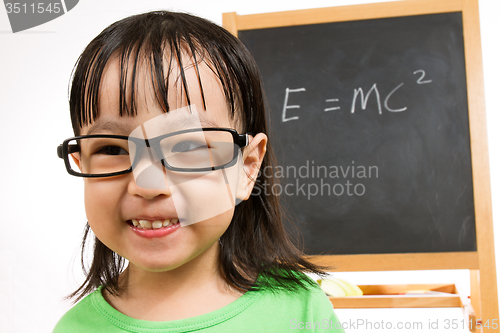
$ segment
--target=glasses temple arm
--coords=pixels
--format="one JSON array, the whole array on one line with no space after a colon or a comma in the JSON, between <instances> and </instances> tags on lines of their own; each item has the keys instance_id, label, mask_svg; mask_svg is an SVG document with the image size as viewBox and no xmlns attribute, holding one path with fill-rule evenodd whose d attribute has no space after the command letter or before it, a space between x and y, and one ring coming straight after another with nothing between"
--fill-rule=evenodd
<instances>
[{"instance_id":1,"label":"glasses temple arm","mask_svg":"<svg viewBox=\"0 0 500 333\"><path fill-rule=\"evenodd\" d=\"M71 154L75 152L79 152L79 148L78 145L68 145L67 148L68 154ZM64 159L64 153L63 144L60 144L57 148L57 154L59 158Z\"/></svg>"},{"instance_id":2,"label":"glasses temple arm","mask_svg":"<svg viewBox=\"0 0 500 333\"><path fill-rule=\"evenodd\" d=\"M57 149L57 153L58 157L62 159L64 158L63 150L63 146L62 144L58 146Z\"/></svg>"},{"instance_id":3,"label":"glasses temple arm","mask_svg":"<svg viewBox=\"0 0 500 333\"><path fill-rule=\"evenodd\" d=\"M238 140L237 144L240 148L244 148L244 147L248 146L249 142L249 135L247 134L238 134Z\"/></svg>"}]
</instances>

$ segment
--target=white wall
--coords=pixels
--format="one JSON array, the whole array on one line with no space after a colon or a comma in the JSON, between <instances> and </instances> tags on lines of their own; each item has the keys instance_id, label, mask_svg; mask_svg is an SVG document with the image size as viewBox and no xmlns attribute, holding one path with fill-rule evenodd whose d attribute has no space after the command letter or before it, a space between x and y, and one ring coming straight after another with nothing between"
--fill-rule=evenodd
<instances>
[{"instance_id":1,"label":"white wall","mask_svg":"<svg viewBox=\"0 0 500 333\"><path fill-rule=\"evenodd\" d=\"M159 0L143 1L121 0L81 0L77 6L67 14L53 21L25 32L12 34L5 10L0 9L0 125L1 155L0 207L2 229L0 233L0 332L49 332L63 313L70 307L70 303L61 301L62 297L72 291L82 280L79 264L79 244L86 219L83 207L83 188L81 179L69 176L65 171L62 161L56 157L56 146L72 134L67 102L69 76L76 59L88 42L110 23L129 15L155 9L167 9L187 11L221 24L222 13L234 11L245 14L371 2L376 1L348 0L275 1L259 0L248 1L220 0L213 1L191 0ZM494 220L498 222L500 197L500 148L496 145L500 140L500 119L496 102L500 85L497 79L500 75L498 55L500 51L498 44L500 1L479 0L480 6L492 186L493 196ZM458 276L468 278L465 272L440 273L427 271L423 276L403 272L396 275L380 273L351 277L355 281L374 283L388 281L395 275L398 282L427 279L431 282L450 282ZM496 259L500 258L500 231L496 231Z\"/></svg>"}]
</instances>

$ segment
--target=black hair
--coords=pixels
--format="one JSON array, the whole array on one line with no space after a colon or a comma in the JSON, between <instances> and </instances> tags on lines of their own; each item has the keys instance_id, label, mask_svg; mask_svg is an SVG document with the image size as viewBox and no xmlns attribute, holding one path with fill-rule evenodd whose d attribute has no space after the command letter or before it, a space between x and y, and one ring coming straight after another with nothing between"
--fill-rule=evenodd
<instances>
[{"instance_id":1,"label":"black hair","mask_svg":"<svg viewBox=\"0 0 500 333\"><path fill-rule=\"evenodd\" d=\"M135 79L140 65L146 64L150 71L156 100L165 112L169 112L168 93L168 82L171 69L175 66L179 69L183 92L189 104L189 92L183 70L182 55L187 52L192 58L195 65L202 60L208 64L219 79L229 107L232 119L236 119L243 132L252 134L263 133L269 136L261 78L256 64L249 52L238 39L221 27L204 19L184 13L156 11L129 17L116 22L105 29L88 45L79 58L74 70L70 95L70 112L75 135L79 135L81 127L92 123L99 115L98 101L100 84L105 67L111 57L118 55L121 69L120 82L120 115L135 115L137 111L135 98L136 84ZM228 285L243 291L265 287L281 288L292 290L316 283L311 279L305 278L303 273L308 272L323 275L323 269L307 260L285 229L283 215L280 209L279 198L270 190L276 182L274 175L259 173L254 190L249 199L237 205L230 225L220 239L220 268ZM124 266L124 259L95 238L93 262L87 272L84 262L85 245L90 230L87 222L83 238L81 263L86 275L86 281L70 296L78 300L101 285L112 295L119 295L118 277ZM275 167L272 149L269 145L260 169ZM204 102L203 90L199 79L200 88Z\"/></svg>"}]
</instances>

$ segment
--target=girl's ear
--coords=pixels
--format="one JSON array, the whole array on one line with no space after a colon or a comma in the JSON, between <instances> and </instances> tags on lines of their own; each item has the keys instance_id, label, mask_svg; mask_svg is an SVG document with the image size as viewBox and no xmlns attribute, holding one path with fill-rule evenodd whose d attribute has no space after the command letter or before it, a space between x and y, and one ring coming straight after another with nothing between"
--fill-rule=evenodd
<instances>
[{"instance_id":1,"label":"girl's ear","mask_svg":"<svg viewBox=\"0 0 500 333\"><path fill-rule=\"evenodd\" d=\"M75 155L77 154L70 154L71 157L76 165L77 165L81 172L83 172L81 164L81 160L76 156Z\"/></svg>"},{"instance_id":2,"label":"girl's ear","mask_svg":"<svg viewBox=\"0 0 500 333\"><path fill-rule=\"evenodd\" d=\"M236 197L241 200L247 200L251 193L259 173L260 167L266 152L267 137L264 133L259 133L254 137L250 136L248 146L243 151L242 159L243 161L243 171L239 179L239 185L237 190Z\"/></svg>"}]
</instances>

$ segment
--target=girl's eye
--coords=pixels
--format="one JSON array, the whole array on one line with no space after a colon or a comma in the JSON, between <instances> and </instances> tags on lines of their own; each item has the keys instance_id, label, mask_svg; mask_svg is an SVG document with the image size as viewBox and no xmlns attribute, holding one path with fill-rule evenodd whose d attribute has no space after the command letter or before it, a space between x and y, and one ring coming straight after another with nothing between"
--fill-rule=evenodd
<instances>
[{"instance_id":1,"label":"girl's eye","mask_svg":"<svg viewBox=\"0 0 500 333\"><path fill-rule=\"evenodd\" d=\"M173 146L171 151L175 153L184 153L202 149L208 149L208 146L204 143L197 142L191 141L183 141L178 143Z\"/></svg>"},{"instance_id":2,"label":"girl's eye","mask_svg":"<svg viewBox=\"0 0 500 333\"><path fill-rule=\"evenodd\" d=\"M106 146L104 147L103 147L96 152L96 154L111 155L128 155L128 153L124 148L117 146Z\"/></svg>"}]
</instances>

